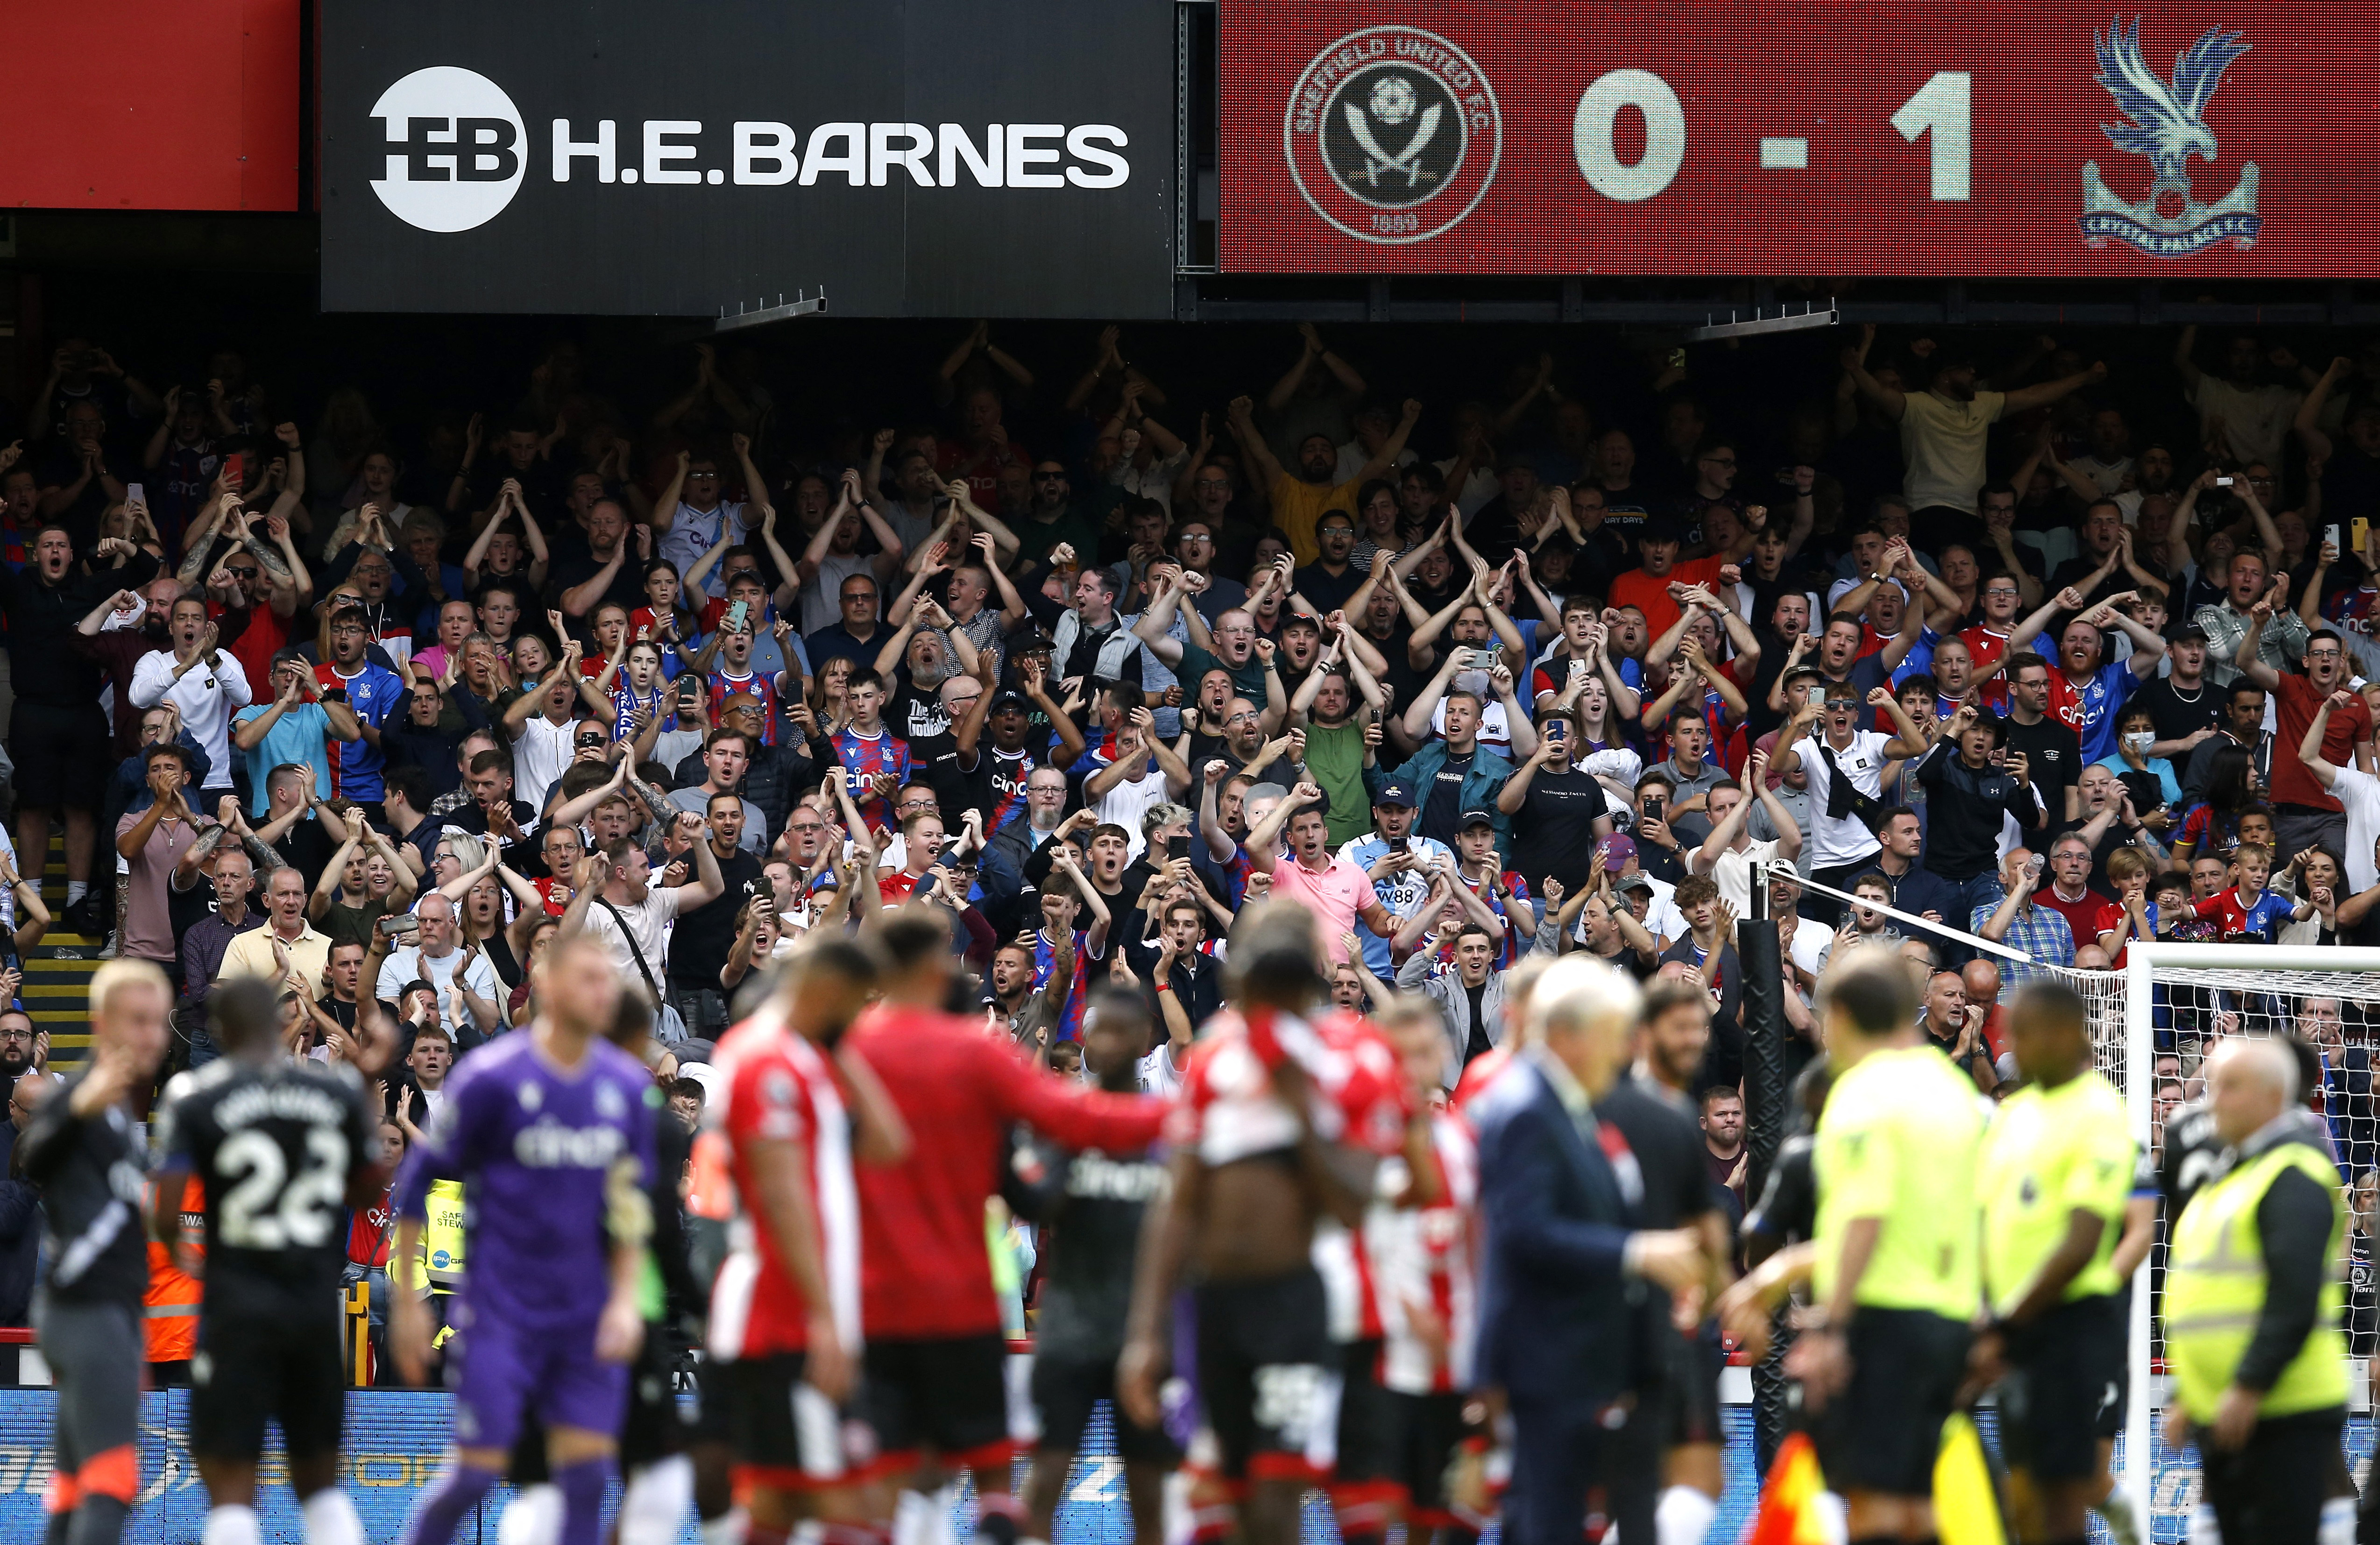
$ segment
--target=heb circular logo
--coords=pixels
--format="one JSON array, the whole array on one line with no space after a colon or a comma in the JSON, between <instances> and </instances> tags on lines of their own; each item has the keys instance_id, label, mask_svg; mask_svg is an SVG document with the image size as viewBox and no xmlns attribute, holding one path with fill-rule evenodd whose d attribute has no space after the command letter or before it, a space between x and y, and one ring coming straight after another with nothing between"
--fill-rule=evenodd
<instances>
[{"instance_id":1,"label":"heb circular logo","mask_svg":"<svg viewBox=\"0 0 2380 1545\"><path fill-rule=\"evenodd\" d=\"M1307 204L1330 225L1357 239L1393 246L1428 240L1463 220L1482 200L1501 161L1501 118L1493 90L1475 62L1451 42L1419 28L1391 23L1351 32L1324 48L1305 68L1292 92L1284 120L1284 147L1292 176Z\"/></svg>"},{"instance_id":2,"label":"heb circular logo","mask_svg":"<svg viewBox=\"0 0 2380 1545\"><path fill-rule=\"evenodd\" d=\"M488 78L457 67L434 67L412 72L389 86L369 114L382 126L386 143L372 189L389 212L417 228L443 234L470 230L491 220L507 206L524 180L526 129L518 111L506 93Z\"/></svg>"}]
</instances>

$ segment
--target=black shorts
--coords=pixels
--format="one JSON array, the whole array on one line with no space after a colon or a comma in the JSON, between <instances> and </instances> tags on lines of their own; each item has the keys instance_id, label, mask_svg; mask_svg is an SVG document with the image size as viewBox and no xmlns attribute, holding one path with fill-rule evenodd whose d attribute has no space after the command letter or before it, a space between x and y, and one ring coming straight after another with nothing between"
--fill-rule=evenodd
<instances>
[{"instance_id":1,"label":"black shorts","mask_svg":"<svg viewBox=\"0 0 2380 1545\"><path fill-rule=\"evenodd\" d=\"M824 1395L803 1381L806 1356L798 1351L708 1366L706 1395L721 1406L738 1482L793 1490L842 1483L852 1478L855 1461L867 1455L865 1443L856 1443L845 1417Z\"/></svg>"},{"instance_id":2,"label":"black shorts","mask_svg":"<svg viewBox=\"0 0 2380 1545\"><path fill-rule=\"evenodd\" d=\"M1724 1445L1718 1387L1727 1357L1717 1338L1715 1325L1706 1325L1690 1334L1678 1334L1672 1327L1667 1342L1667 1377L1664 1381L1665 1419L1664 1446Z\"/></svg>"},{"instance_id":3,"label":"black shorts","mask_svg":"<svg viewBox=\"0 0 2380 1545\"><path fill-rule=\"evenodd\" d=\"M1030 1393L1041 1428L1038 1446L1046 1452L1077 1453L1096 1404L1104 1400L1111 1405L1117 1456L1127 1462L1151 1462L1170 1466L1179 1462L1181 1453L1162 1428L1147 1428L1130 1419L1114 1397L1115 1356L1073 1356L1037 1352L1031 1369Z\"/></svg>"},{"instance_id":4,"label":"black shorts","mask_svg":"<svg viewBox=\"0 0 2380 1545\"><path fill-rule=\"evenodd\" d=\"M2002 1447L2009 1465L2040 1482L2080 1479L2095 1474L2102 1405L2121 1408L2121 1398L2109 1402L2110 1390L2119 1390L2125 1354L2124 1328L2117 1298L2101 1295L2061 1304L2027 1325L2010 1329L2007 1337L2008 1373L1998 1387Z\"/></svg>"},{"instance_id":5,"label":"black shorts","mask_svg":"<svg viewBox=\"0 0 2380 1545\"><path fill-rule=\"evenodd\" d=\"M619 1461L625 1471L639 1468L680 1452L686 1439L674 1388L675 1344L662 1326L649 1323L640 1350L630 1370L628 1401L620 1433Z\"/></svg>"},{"instance_id":6,"label":"black shorts","mask_svg":"<svg viewBox=\"0 0 2380 1545\"><path fill-rule=\"evenodd\" d=\"M1834 1490L1864 1490L1892 1497L1930 1497L1941 1429L1952 1410L1964 1376L1971 1332L1965 1323L1923 1310L1862 1308L1855 1311L1846 1332L1846 1348L1852 1366L1847 1386L1834 1394L1812 1424L1822 1468Z\"/></svg>"},{"instance_id":7,"label":"black shorts","mask_svg":"<svg viewBox=\"0 0 2380 1545\"><path fill-rule=\"evenodd\" d=\"M252 1461L261 1456L267 1419L278 1419L290 1458L299 1460L336 1452L341 1441L346 1378L344 1318L338 1314L304 1318L217 1312L211 1306L200 1318L190 1398L191 1452L200 1457Z\"/></svg>"},{"instance_id":8,"label":"black shorts","mask_svg":"<svg viewBox=\"0 0 2380 1545\"><path fill-rule=\"evenodd\" d=\"M691 1374L696 1398L695 1413L686 1439L690 1444L725 1443L730 1441L729 1413L731 1397L727 1366L701 1356L693 1360Z\"/></svg>"},{"instance_id":9,"label":"black shorts","mask_svg":"<svg viewBox=\"0 0 2380 1545\"><path fill-rule=\"evenodd\" d=\"M1007 1413L1006 1345L1002 1335L994 1332L967 1337L868 1342L859 1406L875 1435L875 1446L885 1465L905 1464L929 1448L953 1468L1007 1462L1014 1454Z\"/></svg>"},{"instance_id":10,"label":"black shorts","mask_svg":"<svg viewBox=\"0 0 2380 1545\"><path fill-rule=\"evenodd\" d=\"M1342 1484L1396 1480L1395 1422L1390 1393L1377 1380L1383 1342L1378 1338L1369 1338L1340 1345L1341 1383L1335 1440L1334 1480Z\"/></svg>"},{"instance_id":11,"label":"black shorts","mask_svg":"<svg viewBox=\"0 0 2380 1545\"><path fill-rule=\"evenodd\" d=\"M1463 1414L1466 1396L1459 1393L1409 1394L1390 1391L1383 1393L1390 1429L1394 1468L1391 1477L1406 1496L1408 1529L1420 1526L1457 1526L1463 1522L1450 1512L1446 1491L1447 1472L1466 1433Z\"/></svg>"},{"instance_id":12,"label":"black shorts","mask_svg":"<svg viewBox=\"0 0 2380 1545\"><path fill-rule=\"evenodd\" d=\"M95 702L69 707L26 701L19 697L12 712L9 743L18 805L45 809L67 807L82 809L99 809L114 762L108 722Z\"/></svg>"},{"instance_id":13,"label":"black shorts","mask_svg":"<svg viewBox=\"0 0 2380 1545\"><path fill-rule=\"evenodd\" d=\"M1326 1291L1319 1274L1309 1269L1276 1278L1207 1283L1196 1291L1199 1386L1226 1480L1311 1480L1330 1476L1334 1466L1342 1360L1329 1335Z\"/></svg>"}]
</instances>

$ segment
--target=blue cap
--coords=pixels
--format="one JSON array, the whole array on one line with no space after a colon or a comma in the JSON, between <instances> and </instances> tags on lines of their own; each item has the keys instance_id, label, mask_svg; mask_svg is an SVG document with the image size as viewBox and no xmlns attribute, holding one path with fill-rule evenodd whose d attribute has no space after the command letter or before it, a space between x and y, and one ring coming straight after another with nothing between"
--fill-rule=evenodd
<instances>
[{"instance_id":1,"label":"blue cap","mask_svg":"<svg viewBox=\"0 0 2380 1545\"><path fill-rule=\"evenodd\" d=\"M1384 785L1372 803L1378 807L1394 807L1417 808L1417 802L1409 785L1403 782L1392 780Z\"/></svg>"},{"instance_id":2,"label":"blue cap","mask_svg":"<svg viewBox=\"0 0 2380 1545\"><path fill-rule=\"evenodd\" d=\"M1475 807L1462 812L1456 824L1458 831L1479 825L1494 826L1496 820L1496 813L1485 808Z\"/></svg>"}]
</instances>

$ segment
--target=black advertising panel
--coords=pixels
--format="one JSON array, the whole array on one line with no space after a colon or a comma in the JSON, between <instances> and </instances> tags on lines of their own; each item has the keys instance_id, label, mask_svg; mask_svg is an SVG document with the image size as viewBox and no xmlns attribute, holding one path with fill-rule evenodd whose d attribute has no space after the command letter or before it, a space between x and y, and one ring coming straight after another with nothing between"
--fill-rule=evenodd
<instances>
[{"instance_id":1,"label":"black advertising panel","mask_svg":"<svg viewBox=\"0 0 2380 1545\"><path fill-rule=\"evenodd\" d=\"M1173 9L1168 0L1038 0L1031 6L958 0L719 0L664 7L625 0L429 0L406 6L325 0L322 8L322 300L333 310L713 315L823 293L832 315L1149 318L1170 316L1174 229Z\"/></svg>"}]
</instances>

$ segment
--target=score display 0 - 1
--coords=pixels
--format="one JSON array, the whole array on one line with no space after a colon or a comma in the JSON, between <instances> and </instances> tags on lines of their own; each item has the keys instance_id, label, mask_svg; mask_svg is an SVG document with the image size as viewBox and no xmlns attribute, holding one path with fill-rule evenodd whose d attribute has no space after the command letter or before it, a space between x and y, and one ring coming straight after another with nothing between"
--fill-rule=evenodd
<instances>
[{"instance_id":1,"label":"score display 0 - 1","mask_svg":"<svg viewBox=\"0 0 2380 1545\"><path fill-rule=\"evenodd\" d=\"M1221 0L1220 258L1227 272L1714 273L2342 276L2369 272L2380 253L2380 110L2362 84L2380 63L2372 0L2314 17L2271 3L2176 6L2131 18L2070 3L1979 5L1949 12L1904 0L1725 17L1663 0L1622 13L1544 12L1518 30L1500 8L1475 0L1403 7L1392 23L1343 1Z\"/></svg>"}]
</instances>

